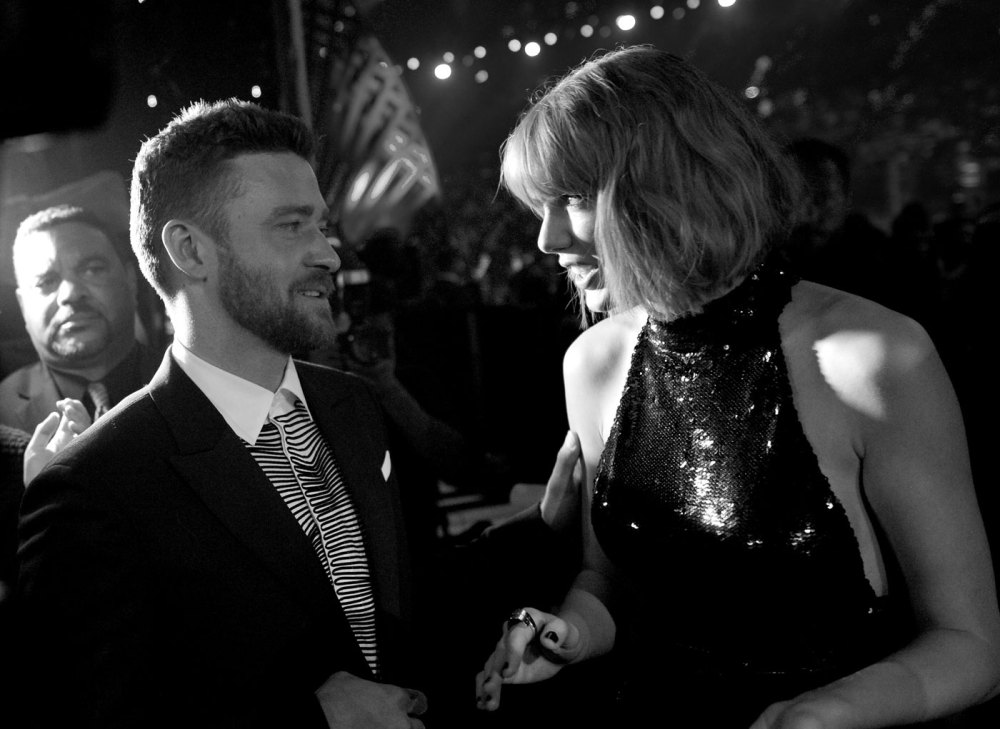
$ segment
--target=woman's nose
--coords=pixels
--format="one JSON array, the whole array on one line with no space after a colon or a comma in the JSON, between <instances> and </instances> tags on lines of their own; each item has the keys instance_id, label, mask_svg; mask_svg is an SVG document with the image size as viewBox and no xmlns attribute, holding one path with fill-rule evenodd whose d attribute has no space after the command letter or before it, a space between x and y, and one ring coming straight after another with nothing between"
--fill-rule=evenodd
<instances>
[{"instance_id":1,"label":"woman's nose","mask_svg":"<svg viewBox=\"0 0 1000 729\"><path fill-rule=\"evenodd\" d=\"M536 246L544 253L551 254L557 253L569 247L572 241L568 216L558 211L547 209L543 215Z\"/></svg>"}]
</instances>

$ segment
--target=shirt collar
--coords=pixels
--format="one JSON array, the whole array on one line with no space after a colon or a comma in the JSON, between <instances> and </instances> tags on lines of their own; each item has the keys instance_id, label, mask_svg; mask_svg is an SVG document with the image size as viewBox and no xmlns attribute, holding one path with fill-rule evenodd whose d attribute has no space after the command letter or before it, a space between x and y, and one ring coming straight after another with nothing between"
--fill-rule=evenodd
<instances>
[{"instance_id":1,"label":"shirt collar","mask_svg":"<svg viewBox=\"0 0 1000 729\"><path fill-rule=\"evenodd\" d=\"M274 403L280 412L289 409L294 402L289 403L286 391L300 400L309 410L293 360L289 356L282 380L276 393L218 367L199 357L175 339L171 346L171 352L180 367L218 410L237 436L254 445Z\"/></svg>"}]
</instances>

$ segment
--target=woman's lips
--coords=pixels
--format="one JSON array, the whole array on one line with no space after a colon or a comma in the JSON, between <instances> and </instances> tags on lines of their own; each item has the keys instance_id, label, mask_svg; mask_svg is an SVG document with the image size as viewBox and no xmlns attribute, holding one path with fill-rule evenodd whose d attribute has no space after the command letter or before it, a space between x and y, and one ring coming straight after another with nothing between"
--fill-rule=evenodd
<instances>
[{"instance_id":1,"label":"woman's lips","mask_svg":"<svg viewBox=\"0 0 1000 729\"><path fill-rule=\"evenodd\" d=\"M573 265L567 268L570 277L576 287L583 289L592 289L601 288L603 284L601 279L600 270L597 266L583 265Z\"/></svg>"}]
</instances>

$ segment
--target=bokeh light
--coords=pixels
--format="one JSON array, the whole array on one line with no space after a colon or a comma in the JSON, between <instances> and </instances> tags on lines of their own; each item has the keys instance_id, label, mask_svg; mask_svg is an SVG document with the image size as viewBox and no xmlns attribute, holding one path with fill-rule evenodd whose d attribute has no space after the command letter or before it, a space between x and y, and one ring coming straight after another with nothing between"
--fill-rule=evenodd
<instances>
[{"instance_id":1,"label":"bokeh light","mask_svg":"<svg viewBox=\"0 0 1000 729\"><path fill-rule=\"evenodd\" d=\"M636 24L636 18L632 15L622 15L617 17L615 22L619 29L626 31L633 29Z\"/></svg>"}]
</instances>

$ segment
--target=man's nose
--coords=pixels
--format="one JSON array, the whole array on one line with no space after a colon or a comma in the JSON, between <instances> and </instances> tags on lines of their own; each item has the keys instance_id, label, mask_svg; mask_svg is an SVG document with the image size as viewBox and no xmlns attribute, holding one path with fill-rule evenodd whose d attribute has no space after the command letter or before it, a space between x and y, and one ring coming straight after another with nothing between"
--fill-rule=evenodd
<instances>
[{"instance_id":1,"label":"man's nose","mask_svg":"<svg viewBox=\"0 0 1000 729\"><path fill-rule=\"evenodd\" d=\"M551 254L557 253L569 247L572 242L568 221L562 218L566 217L546 209L543 215L536 246L544 253Z\"/></svg>"},{"instance_id":2,"label":"man's nose","mask_svg":"<svg viewBox=\"0 0 1000 729\"><path fill-rule=\"evenodd\" d=\"M327 269L331 274L336 272L341 266L341 260L335 249L335 244L336 238L318 234L316 240L310 259L308 261L309 265Z\"/></svg>"},{"instance_id":3,"label":"man's nose","mask_svg":"<svg viewBox=\"0 0 1000 729\"><path fill-rule=\"evenodd\" d=\"M63 278L60 283L57 290L57 297L60 304L73 302L85 297L89 294L87 287L73 276L69 275Z\"/></svg>"}]
</instances>

